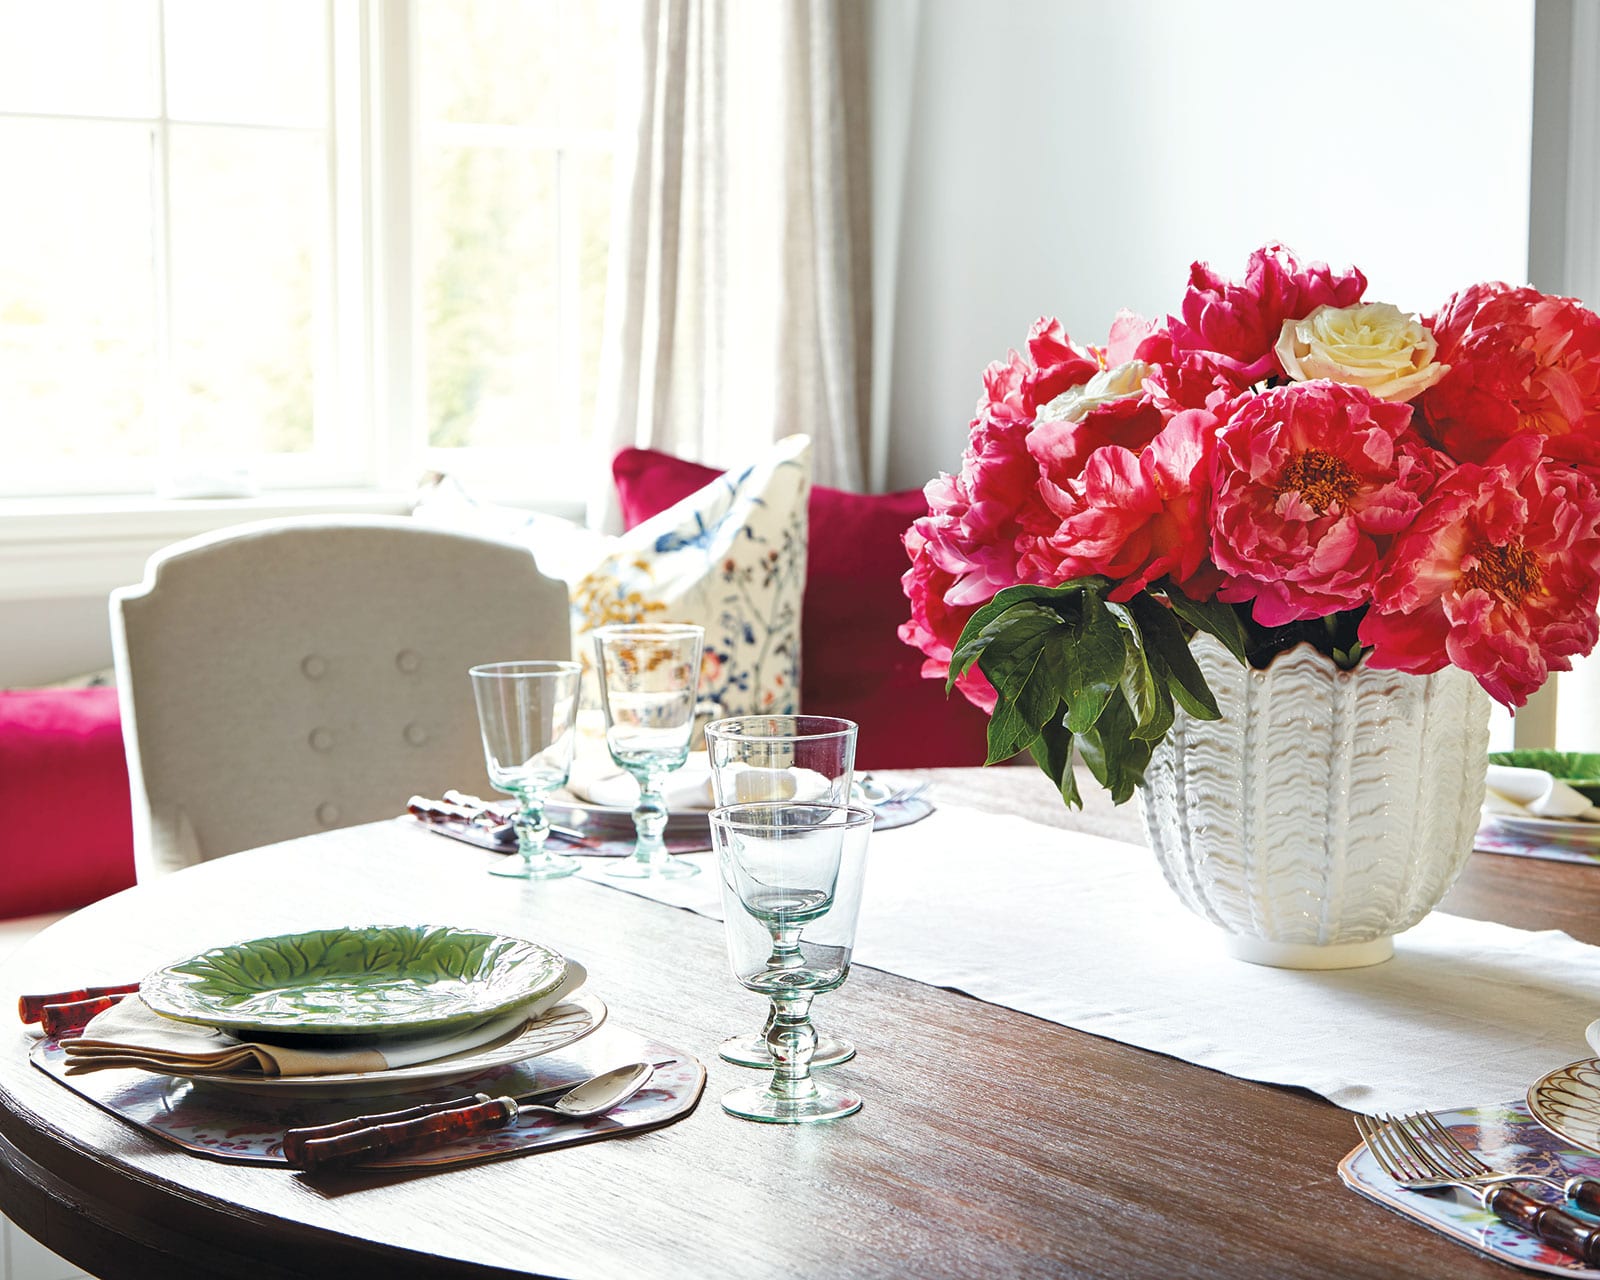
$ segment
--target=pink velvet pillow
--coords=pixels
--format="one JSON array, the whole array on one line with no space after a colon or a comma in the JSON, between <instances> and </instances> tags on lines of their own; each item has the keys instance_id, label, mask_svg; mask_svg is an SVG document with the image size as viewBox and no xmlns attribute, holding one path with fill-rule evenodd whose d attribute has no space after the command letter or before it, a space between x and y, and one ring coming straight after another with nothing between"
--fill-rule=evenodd
<instances>
[{"instance_id":1,"label":"pink velvet pillow","mask_svg":"<svg viewBox=\"0 0 1600 1280\"><path fill-rule=\"evenodd\" d=\"M0 892L0 919L76 908L134 884L130 791L115 688L69 689L0 691Z\"/></svg>"},{"instance_id":2,"label":"pink velvet pillow","mask_svg":"<svg viewBox=\"0 0 1600 1280\"><path fill-rule=\"evenodd\" d=\"M946 698L942 681L921 678L922 655L899 640L896 629L910 614L898 580L908 565L900 538L910 523L928 509L920 490L867 496L817 486L810 496L808 566L802 618L801 708L809 713L840 715L859 724L857 767L882 769L982 764L985 756L987 718L958 694ZM692 493L720 475L720 471L655 451L626 448L612 462L624 521L630 528Z\"/></svg>"}]
</instances>

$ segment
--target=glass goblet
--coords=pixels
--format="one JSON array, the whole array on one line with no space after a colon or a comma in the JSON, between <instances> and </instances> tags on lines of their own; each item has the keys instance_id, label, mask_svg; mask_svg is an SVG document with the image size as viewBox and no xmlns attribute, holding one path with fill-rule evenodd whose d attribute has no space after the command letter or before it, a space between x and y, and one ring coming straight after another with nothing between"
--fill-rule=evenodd
<instances>
[{"instance_id":1,"label":"glass goblet","mask_svg":"<svg viewBox=\"0 0 1600 1280\"><path fill-rule=\"evenodd\" d=\"M774 1069L767 1087L749 1086L731 1091L722 1098L723 1109L738 1117L772 1123L807 1123L850 1115L862 1106L862 1098L852 1091L820 1084L810 1071L817 1037L808 1015L814 996L840 987L848 975L861 899L867 844L875 816L870 810L835 805L792 803L731 805L711 811L711 826L718 859L727 943L734 976L744 987L770 997L777 1013L767 1037Z\"/></svg>"},{"instance_id":2,"label":"glass goblet","mask_svg":"<svg viewBox=\"0 0 1600 1280\"><path fill-rule=\"evenodd\" d=\"M704 632L700 626L673 624L629 624L600 627L593 633L608 749L614 762L636 779L640 794L633 813L637 841L632 856L608 869L607 875L630 878L674 879L699 873L697 866L670 858L662 838L669 814L662 791L665 775L681 767L687 759L693 728Z\"/></svg>"},{"instance_id":3,"label":"glass goblet","mask_svg":"<svg viewBox=\"0 0 1600 1280\"><path fill-rule=\"evenodd\" d=\"M716 720L707 726L705 734L716 804L799 801L844 806L850 802L857 731L855 722L836 717L801 715L752 715ZM767 1039L777 1017L777 1005L771 1002L763 1029L731 1037L718 1046L719 1057L736 1065L768 1070L774 1065ZM850 1041L819 1032L811 1064L815 1069L850 1060L857 1051Z\"/></svg>"},{"instance_id":4,"label":"glass goblet","mask_svg":"<svg viewBox=\"0 0 1600 1280\"><path fill-rule=\"evenodd\" d=\"M578 663L563 661L516 661L481 665L470 669L489 779L496 789L512 796L519 805L513 819L520 857L498 861L490 873L513 878L548 879L572 875L580 865L574 858L549 853L545 846L549 828L544 806L549 793L566 784L572 764L582 667Z\"/></svg>"}]
</instances>

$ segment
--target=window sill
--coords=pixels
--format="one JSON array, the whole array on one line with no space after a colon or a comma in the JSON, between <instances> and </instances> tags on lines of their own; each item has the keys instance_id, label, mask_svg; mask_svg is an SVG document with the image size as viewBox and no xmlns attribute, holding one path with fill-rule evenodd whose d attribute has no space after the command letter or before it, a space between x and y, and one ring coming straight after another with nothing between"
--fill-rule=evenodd
<instances>
[{"instance_id":1,"label":"window sill","mask_svg":"<svg viewBox=\"0 0 1600 1280\"><path fill-rule=\"evenodd\" d=\"M117 586L139 582L148 555L170 543L235 524L284 516L326 513L405 514L413 501L411 492L362 490L280 492L252 498L175 500L127 496L12 500L0 501L0 600L55 599L103 594Z\"/></svg>"}]
</instances>

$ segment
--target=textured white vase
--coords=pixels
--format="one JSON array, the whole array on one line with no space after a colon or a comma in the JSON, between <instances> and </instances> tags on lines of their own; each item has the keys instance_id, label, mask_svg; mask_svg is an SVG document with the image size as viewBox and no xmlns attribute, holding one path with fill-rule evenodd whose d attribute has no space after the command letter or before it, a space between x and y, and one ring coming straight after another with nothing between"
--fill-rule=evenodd
<instances>
[{"instance_id":1,"label":"textured white vase","mask_svg":"<svg viewBox=\"0 0 1600 1280\"><path fill-rule=\"evenodd\" d=\"M1191 646L1222 711L1221 721L1196 721L1182 712L1148 767L1140 798L1147 835L1167 880L1188 907L1221 928L1231 955L1257 963L1296 968L1346 968L1377 963L1392 956L1392 936L1418 922L1445 896L1471 852L1485 783L1489 700L1472 676L1452 666L1426 677L1360 667L1346 673L1307 644L1281 655L1264 671L1244 667L1211 637L1200 635Z\"/></svg>"}]
</instances>

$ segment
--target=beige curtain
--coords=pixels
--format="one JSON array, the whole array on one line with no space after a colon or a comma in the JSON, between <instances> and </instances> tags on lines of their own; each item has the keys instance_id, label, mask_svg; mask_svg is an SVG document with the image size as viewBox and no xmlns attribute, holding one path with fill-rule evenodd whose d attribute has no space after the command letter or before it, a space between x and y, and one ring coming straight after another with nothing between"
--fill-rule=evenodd
<instances>
[{"instance_id":1,"label":"beige curtain","mask_svg":"<svg viewBox=\"0 0 1600 1280\"><path fill-rule=\"evenodd\" d=\"M715 465L735 462L761 443L800 431L813 437L816 482L859 490L866 476L871 334L865 7L857 0L637 0L637 41L627 82L636 97L624 108L633 125L619 153L596 437L609 453L626 444L658 448Z\"/></svg>"}]
</instances>

